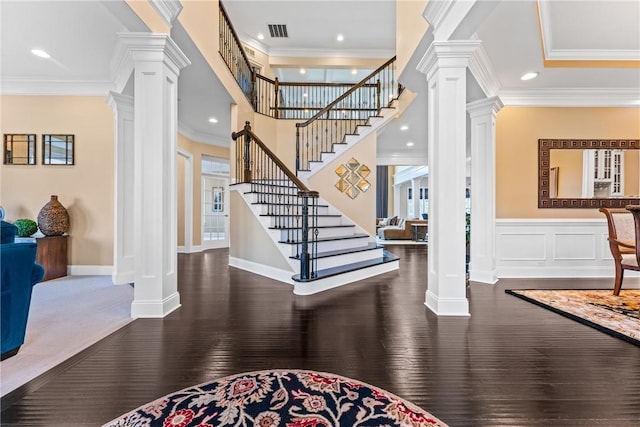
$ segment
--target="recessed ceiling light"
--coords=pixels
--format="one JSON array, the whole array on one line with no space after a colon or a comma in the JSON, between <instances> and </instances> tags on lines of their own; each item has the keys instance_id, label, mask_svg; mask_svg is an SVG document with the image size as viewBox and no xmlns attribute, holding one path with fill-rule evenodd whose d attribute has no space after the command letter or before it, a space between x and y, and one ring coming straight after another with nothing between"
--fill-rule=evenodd
<instances>
[{"instance_id":1,"label":"recessed ceiling light","mask_svg":"<svg viewBox=\"0 0 640 427\"><path fill-rule=\"evenodd\" d=\"M43 58L48 59L52 56L46 52L40 49L33 49L32 48L31 53L37 56Z\"/></svg>"},{"instance_id":2,"label":"recessed ceiling light","mask_svg":"<svg viewBox=\"0 0 640 427\"><path fill-rule=\"evenodd\" d=\"M533 79L537 77L538 76L538 72L529 72L522 75L520 79L524 81Z\"/></svg>"},{"instance_id":3,"label":"recessed ceiling light","mask_svg":"<svg viewBox=\"0 0 640 427\"><path fill-rule=\"evenodd\" d=\"M264 39L264 35L261 33L260 32L257 36L257 37L259 40L263 40Z\"/></svg>"},{"instance_id":4,"label":"recessed ceiling light","mask_svg":"<svg viewBox=\"0 0 640 427\"><path fill-rule=\"evenodd\" d=\"M357 74L357 70L356 69L352 69L351 73L352 75L356 75Z\"/></svg>"},{"instance_id":5,"label":"recessed ceiling light","mask_svg":"<svg viewBox=\"0 0 640 427\"><path fill-rule=\"evenodd\" d=\"M300 74L305 74L306 72L307 71L303 68L302 68L299 70Z\"/></svg>"},{"instance_id":6,"label":"recessed ceiling light","mask_svg":"<svg viewBox=\"0 0 640 427\"><path fill-rule=\"evenodd\" d=\"M406 146L410 147L414 146L414 142L408 142L407 141Z\"/></svg>"},{"instance_id":7,"label":"recessed ceiling light","mask_svg":"<svg viewBox=\"0 0 640 427\"><path fill-rule=\"evenodd\" d=\"M400 130L405 131L409 129L408 125L402 125L400 128Z\"/></svg>"},{"instance_id":8,"label":"recessed ceiling light","mask_svg":"<svg viewBox=\"0 0 640 427\"><path fill-rule=\"evenodd\" d=\"M308 93L303 93L303 97L308 97Z\"/></svg>"},{"instance_id":9,"label":"recessed ceiling light","mask_svg":"<svg viewBox=\"0 0 640 427\"><path fill-rule=\"evenodd\" d=\"M336 39L337 39L338 42L342 42L344 40L344 36L342 34L338 34Z\"/></svg>"},{"instance_id":10,"label":"recessed ceiling light","mask_svg":"<svg viewBox=\"0 0 640 427\"><path fill-rule=\"evenodd\" d=\"M207 120L211 123L218 123L218 120L216 118L212 117Z\"/></svg>"}]
</instances>

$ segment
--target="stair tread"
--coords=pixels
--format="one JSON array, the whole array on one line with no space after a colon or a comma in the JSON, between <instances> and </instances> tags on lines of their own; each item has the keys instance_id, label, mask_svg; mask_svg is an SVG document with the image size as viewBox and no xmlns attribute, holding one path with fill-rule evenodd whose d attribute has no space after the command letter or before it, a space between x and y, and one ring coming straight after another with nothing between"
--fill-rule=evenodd
<instances>
[{"instance_id":1,"label":"stair tread","mask_svg":"<svg viewBox=\"0 0 640 427\"><path fill-rule=\"evenodd\" d=\"M399 260L399 257L396 256L385 250L383 257L380 257L372 259L330 268L317 271L315 277L309 280L300 280L300 274L292 275L292 279L297 282L309 282L326 278L340 274L358 270L383 264Z\"/></svg>"},{"instance_id":2,"label":"stair tread","mask_svg":"<svg viewBox=\"0 0 640 427\"><path fill-rule=\"evenodd\" d=\"M341 255L349 254L368 251L380 249L385 248L374 242L370 242L367 246L363 246L354 248L335 250L317 253L315 257L316 259L325 258ZM290 256L289 258L294 259L300 259L294 256Z\"/></svg>"},{"instance_id":3,"label":"stair tread","mask_svg":"<svg viewBox=\"0 0 640 427\"><path fill-rule=\"evenodd\" d=\"M243 184L254 185L265 186L283 188L289 188L298 189L298 187L294 185L288 185L276 184L257 182L251 182L249 183L245 183ZM239 185L243 183L238 183L236 184L229 184L232 185Z\"/></svg>"},{"instance_id":4,"label":"stair tread","mask_svg":"<svg viewBox=\"0 0 640 427\"><path fill-rule=\"evenodd\" d=\"M339 236L331 237L319 238L315 241L320 242L326 242L330 241L343 240L361 238L368 238L369 236L368 234L362 233L354 233L354 234L346 236ZM284 241L280 241L277 243L290 244L299 244L302 242L301 241L296 241L298 240L289 242ZM311 244L311 242L308 243Z\"/></svg>"},{"instance_id":5,"label":"stair tread","mask_svg":"<svg viewBox=\"0 0 640 427\"><path fill-rule=\"evenodd\" d=\"M278 203L260 202L253 202L250 204L255 205L264 205L283 206L303 206L303 204L282 203ZM317 207L329 207L329 205L325 204L318 204Z\"/></svg>"},{"instance_id":6,"label":"stair tread","mask_svg":"<svg viewBox=\"0 0 640 427\"><path fill-rule=\"evenodd\" d=\"M310 228L317 228L321 229L332 228L342 228L355 227L355 225L353 224L341 224L337 225L327 225L323 226L309 227ZM282 230L299 230L303 227L268 227L269 229Z\"/></svg>"},{"instance_id":7,"label":"stair tread","mask_svg":"<svg viewBox=\"0 0 640 427\"><path fill-rule=\"evenodd\" d=\"M279 217L283 216L288 217L300 217L303 215L299 214L260 214L260 216L271 217ZM314 217L342 217L342 215L340 214L310 214L307 216Z\"/></svg>"}]
</instances>

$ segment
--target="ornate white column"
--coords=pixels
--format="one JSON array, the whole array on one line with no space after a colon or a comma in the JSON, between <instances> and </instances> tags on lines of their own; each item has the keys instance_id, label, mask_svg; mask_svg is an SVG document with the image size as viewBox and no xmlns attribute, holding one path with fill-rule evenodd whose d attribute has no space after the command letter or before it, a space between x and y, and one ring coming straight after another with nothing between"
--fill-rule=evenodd
<instances>
[{"instance_id":1,"label":"ornate white column","mask_svg":"<svg viewBox=\"0 0 640 427\"><path fill-rule=\"evenodd\" d=\"M428 95L428 122L429 206L428 288L426 294L425 305L438 315L469 315L468 301L466 297L466 281L465 260L466 256L465 227L466 126L466 71L470 57L480 42L476 41L433 41L417 68L427 75Z\"/></svg>"},{"instance_id":2,"label":"ornate white column","mask_svg":"<svg viewBox=\"0 0 640 427\"><path fill-rule=\"evenodd\" d=\"M496 133L495 129L496 115L503 105L499 97L493 97L469 103L467 107L471 120L471 180L473 190L471 196L471 230L470 269L469 280L493 284L497 282L496 267L496 243L495 228L496 212L495 171Z\"/></svg>"},{"instance_id":3,"label":"ornate white column","mask_svg":"<svg viewBox=\"0 0 640 427\"><path fill-rule=\"evenodd\" d=\"M111 91L107 97L107 103L114 109L115 131L115 151L114 156L115 160L114 209L114 261L112 278L113 284L124 284L134 282L135 276L134 233L134 138L134 101L133 97L116 93Z\"/></svg>"},{"instance_id":4,"label":"ornate white column","mask_svg":"<svg viewBox=\"0 0 640 427\"><path fill-rule=\"evenodd\" d=\"M134 300L132 304L132 317L164 317L181 305L177 287L177 192L176 171L177 136L177 88L179 71L191 63L167 34L128 33L119 35L128 56L132 61L134 73L134 163L134 213L135 271Z\"/></svg>"}]
</instances>

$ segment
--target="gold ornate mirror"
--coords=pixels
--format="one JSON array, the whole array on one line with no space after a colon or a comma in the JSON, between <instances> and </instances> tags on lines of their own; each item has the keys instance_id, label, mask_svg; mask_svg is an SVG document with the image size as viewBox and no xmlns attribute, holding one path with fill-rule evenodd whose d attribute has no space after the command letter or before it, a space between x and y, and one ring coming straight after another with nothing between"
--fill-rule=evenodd
<instances>
[{"instance_id":1,"label":"gold ornate mirror","mask_svg":"<svg viewBox=\"0 0 640 427\"><path fill-rule=\"evenodd\" d=\"M606 207L615 208L633 204L640 204L640 140L583 140L539 139L539 208L595 208Z\"/></svg>"}]
</instances>

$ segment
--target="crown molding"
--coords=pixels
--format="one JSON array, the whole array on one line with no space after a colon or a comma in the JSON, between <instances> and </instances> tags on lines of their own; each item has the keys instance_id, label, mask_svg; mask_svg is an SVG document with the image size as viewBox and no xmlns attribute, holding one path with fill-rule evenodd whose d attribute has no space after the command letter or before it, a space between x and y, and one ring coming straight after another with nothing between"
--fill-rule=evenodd
<instances>
[{"instance_id":1,"label":"crown molding","mask_svg":"<svg viewBox=\"0 0 640 427\"><path fill-rule=\"evenodd\" d=\"M499 91L499 96L505 106L564 107L640 107L640 94L636 88L559 88L557 89L503 90Z\"/></svg>"},{"instance_id":2,"label":"crown molding","mask_svg":"<svg viewBox=\"0 0 640 427\"><path fill-rule=\"evenodd\" d=\"M190 61L171 37L169 34L157 33L131 32L117 33L119 46L116 49L115 63L116 67L128 61L127 57L130 56L132 61L153 61L162 59L166 65L173 69L177 75L179 71L192 63Z\"/></svg>"},{"instance_id":3,"label":"crown molding","mask_svg":"<svg viewBox=\"0 0 640 427\"><path fill-rule=\"evenodd\" d=\"M471 118L479 117L490 113L494 116L505 106L500 98L501 97L493 96L480 100L471 102L466 105L468 112Z\"/></svg>"},{"instance_id":4,"label":"crown molding","mask_svg":"<svg viewBox=\"0 0 640 427\"><path fill-rule=\"evenodd\" d=\"M190 127L184 123L179 121L178 124L178 132L180 133L190 140L196 142L210 145L221 146L219 147L229 148L230 144L229 139L217 134L199 131L194 129Z\"/></svg>"},{"instance_id":5,"label":"crown molding","mask_svg":"<svg viewBox=\"0 0 640 427\"><path fill-rule=\"evenodd\" d=\"M454 40L450 41L433 41L415 69L427 75L428 80L438 65L439 69L444 67L451 68L466 68L469 64L469 60L482 42L478 40Z\"/></svg>"},{"instance_id":6,"label":"crown molding","mask_svg":"<svg viewBox=\"0 0 640 427\"><path fill-rule=\"evenodd\" d=\"M564 49L554 48L554 41L551 26L551 2L538 0L537 5L538 14L544 59L552 61L559 61L563 60L570 61L640 61L640 50L626 49Z\"/></svg>"},{"instance_id":7,"label":"crown molding","mask_svg":"<svg viewBox=\"0 0 640 427\"><path fill-rule=\"evenodd\" d=\"M115 89L113 81L70 81L66 80L10 78L0 78L0 93L4 95L51 95L74 96L104 96L110 91Z\"/></svg>"},{"instance_id":8,"label":"crown molding","mask_svg":"<svg viewBox=\"0 0 640 427\"><path fill-rule=\"evenodd\" d=\"M377 165L401 165L412 166L418 164L427 164L427 158L426 154L422 155L414 155L406 154L400 155L393 153L383 152L379 152L376 157L376 161Z\"/></svg>"},{"instance_id":9,"label":"crown molding","mask_svg":"<svg viewBox=\"0 0 640 427\"><path fill-rule=\"evenodd\" d=\"M501 84L489 58L482 44L478 45L478 46L469 60L469 69L474 77L487 97L496 96L500 89ZM477 39L477 35L474 35L473 39Z\"/></svg>"},{"instance_id":10,"label":"crown molding","mask_svg":"<svg viewBox=\"0 0 640 427\"><path fill-rule=\"evenodd\" d=\"M149 0L152 5L157 11L166 23L172 26L174 21L180 13L183 7L180 0Z\"/></svg>"}]
</instances>

